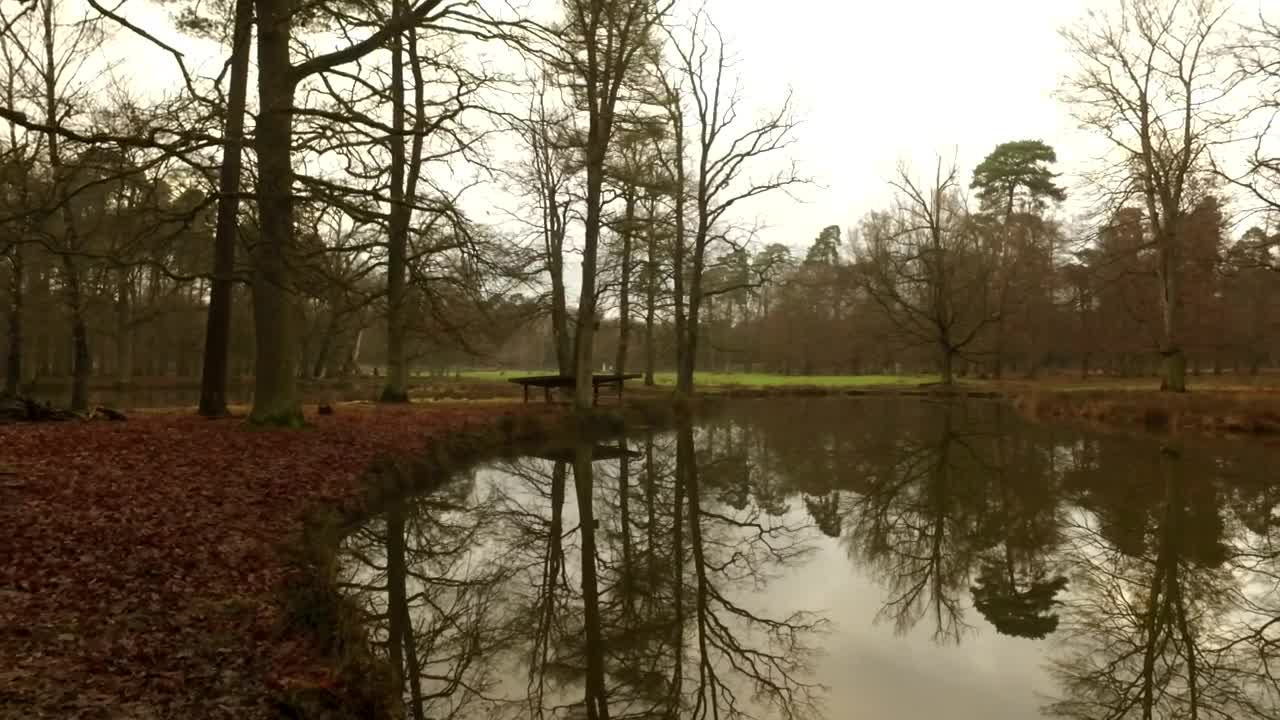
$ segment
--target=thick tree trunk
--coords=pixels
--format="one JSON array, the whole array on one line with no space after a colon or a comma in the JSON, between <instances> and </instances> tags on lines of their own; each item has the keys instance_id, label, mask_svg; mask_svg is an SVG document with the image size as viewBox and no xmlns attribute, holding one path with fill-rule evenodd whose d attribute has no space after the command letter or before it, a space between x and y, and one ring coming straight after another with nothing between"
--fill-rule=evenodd
<instances>
[{"instance_id":1,"label":"thick tree trunk","mask_svg":"<svg viewBox=\"0 0 1280 720\"><path fill-rule=\"evenodd\" d=\"M622 244L619 289L619 329L614 372L621 374L626 372L626 368L630 330L630 278L632 270L631 256L632 252L632 237L636 203L633 191L626 194L623 228L621 234Z\"/></svg>"},{"instance_id":2,"label":"thick tree trunk","mask_svg":"<svg viewBox=\"0 0 1280 720\"><path fill-rule=\"evenodd\" d=\"M57 132L50 130L46 137L49 162L53 185L53 196L61 213L64 251L61 256L65 298L70 316L72 335L72 376L71 409L77 411L87 410L88 398L87 388L90 365L87 331L83 314L83 302L78 271L71 253L78 248L75 219L70 202L70 195L60 155L60 138ZM51 128L58 126L60 121L56 83L58 76L58 64L55 53L55 21L52 1L41 5L42 14L44 63L44 104L45 122Z\"/></svg>"},{"instance_id":3,"label":"thick tree trunk","mask_svg":"<svg viewBox=\"0 0 1280 720\"><path fill-rule=\"evenodd\" d=\"M554 340L559 374L566 377L574 375L574 357L572 335L569 327L566 294L563 272L563 260L561 256L562 238L549 252L548 259L552 285L552 306L551 311Z\"/></svg>"},{"instance_id":4,"label":"thick tree trunk","mask_svg":"<svg viewBox=\"0 0 1280 720\"><path fill-rule=\"evenodd\" d=\"M292 250L293 217L292 196L293 174L291 165L293 81L289 56L292 4L286 0L256 0L259 34L258 48L259 112L255 141L259 166L258 188L260 237L254 248L253 303L256 350L254 402L250 421L261 424L295 426L302 425L301 409L296 387L296 332L288 256Z\"/></svg>"},{"instance_id":5,"label":"thick tree trunk","mask_svg":"<svg viewBox=\"0 0 1280 720\"><path fill-rule=\"evenodd\" d=\"M697 363L698 344L700 325L700 310L702 302L702 279L709 226L704 219L699 221L699 226L694 242L688 284L687 315L685 319L685 339L683 351L678 359L678 369L677 390L680 395L687 397L692 395L694 386L694 376Z\"/></svg>"},{"instance_id":6,"label":"thick tree trunk","mask_svg":"<svg viewBox=\"0 0 1280 720\"><path fill-rule=\"evenodd\" d=\"M600 232L604 150L604 139L598 137L598 130L588 144L588 149L585 235L582 260L582 279L578 313L577 331L575 337L575 384L574 407L579 410L591 408L593 402L593 343L597 323L596 310L596 293L597 261Z\"/></svg>"},{"instance_id":7,"label":"thick tree trunk","mask_svg":"<svg viewBox=\"0 0 1280 720\"><path fill-rule=\"evenodd\" d=\"M941 381L944 386L951 387L954 383L954 351L949 345L943 344L941 348Z\"/></svg>"},{"instance_id":8,"label":"thick tree trunk","mask_svg":"<svg viewBox=\"0 0 1280 720\"><path fill-rule=\"evenodd\" d=\"M675 232L673 240L673 254L674 328L676 340L676 395L688 398L693 392L692 370L685 376L685 362L693 366L692 354L695 350L689 343L691 334L686 312L685 263L685 211L687 197L685 183L683 118L677 110L672 119L675 143Z\"/></svg>"},{"instance_id":9,"label":"thick tree trunk","mask_svg":"<svg viewBox=\"0 0 1280 720\"><path fill-rule=\"evenodd\" d=\"M391 39L391 100L392 132L389 140L391 160L390 175L390 205L388 217L389 232L387 302L387 380L380 397L382 402L408 402L408 370L405 343L406 330L405 297L409 209L405 202L405 180L407 161L404 137L405 111L403 40L398 34ZM393 23L399 16L401 5L400 0L393 0Z\"/></svg>"},{"instance_id":10,"label":"thick tree trunk","mask_svg":"<svg viewBox=\"0 0 1280 720\"><path fill-rule=\"evenodd\" d=\"M9 259L11 264L10 287L10 302L7 315L7 332L8 336L6 366L3 394L10 395L17 395L21 387L23 351L24 270L22 250L19 246L13 246Z\"/></svg>"},{"instance_id":11,"label":"thick tree trunk","mask_svg":"<svg viewBox=\"0 0 1280 720\"><path fill-rule=\"evenodd\" d=\"M253 0L237 0L235 10L235 27L233 35L227 115L224 130L222 165L219 172L219 194L214 246L214 264L203 354L201 389L198 413L203 416L214 417L226 414L236 245L248 74L252 36Z\"/></svg>"}]
</instances>

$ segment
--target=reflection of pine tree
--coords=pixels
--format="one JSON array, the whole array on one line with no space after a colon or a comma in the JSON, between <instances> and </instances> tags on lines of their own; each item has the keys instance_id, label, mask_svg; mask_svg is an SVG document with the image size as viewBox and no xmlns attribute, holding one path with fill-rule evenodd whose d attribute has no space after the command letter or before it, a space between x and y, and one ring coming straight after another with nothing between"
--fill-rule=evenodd
<instances>
[{"instance_id":1,"label":"reflection of pine tree","mask_svg":"<svg viewBox=\"0 0 1280 720\"><path fill-rule=\"evenodd\" d=\"M807 511L817 527L828 537L837 538L841 536L842 519L838 492L833 491L826 495L818 497L805 496L804 500Z\"/></svg>"},{"instance_id":2,"label":"reflection of pine tree","mask_svg":"<svg viewBox=\"0 0 1280 720\"><path fill-rule=\"evenodd\" d=\"M1048 580L1040 579L1032 581L1025 590L1020 590L1015 583L1011 568L1008 572L997 563L984 562L976 584L971 590L976 608L1001 634L1029 638L1042 639L1057 629L1060 618L1050 612L1057 603L1055 597L1067 584L1067 578L1058 576Z\"/></svg>"}]
</instances>

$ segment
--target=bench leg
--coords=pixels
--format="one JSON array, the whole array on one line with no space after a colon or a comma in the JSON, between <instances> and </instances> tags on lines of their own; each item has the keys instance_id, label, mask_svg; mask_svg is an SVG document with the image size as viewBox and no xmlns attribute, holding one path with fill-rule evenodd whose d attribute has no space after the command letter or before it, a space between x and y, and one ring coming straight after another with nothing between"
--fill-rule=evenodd
<instances>
[{"instance_id":1,"label":"bench leg","mask_svg":"<svg viewBox=\"0 0 1280 720\"><path fill-rule=\"evenodd\" d=\"M599 384L593 386L593 406L597 406L599 397Z\"/></svg>"},{"instance_id":2,"label":"bench leg","mask_svg":"<svg viewBox=\"0 0 1280 720\"><path fill-rule=\"evenodd\" d=\"M547 404L551 403L551 386L544 386L544 399Z\"/></svg>"},{"instance_id":3,"label":"bench leg","mask_svg":"<svg viewBox=\"0 0 1280 720\"><path fill-rule=\"evenodd\" d=\"M624 383L620 381L617 385L617 396L618 404L621 405L623 396L623 387Z\"/></svg>"},{"instance_id":4,"label":"bench leg","mask_svg":"<svg viewBox=\"0 0 1280 720\"><path fill-rule=\"evenodd\" d=\"M524 404L528 404L529 400L529 387L527 384L523 386L523 400Z\"/></svg>"}]
</instances>

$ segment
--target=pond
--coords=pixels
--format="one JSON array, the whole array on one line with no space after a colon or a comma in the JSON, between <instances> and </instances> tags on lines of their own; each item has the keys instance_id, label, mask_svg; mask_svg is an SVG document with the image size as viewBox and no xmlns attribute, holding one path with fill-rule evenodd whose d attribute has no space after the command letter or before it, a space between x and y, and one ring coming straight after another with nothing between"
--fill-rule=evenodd
<instances>
[{"instance_id":1,"label":"pond","mask_svg":"<svg viewBox=\"0 0 1280 720\"><path fill-rule=\"evenodd\" d=\"M405 498L344 539L339 580L362 609L375 649L397 666L410 718L615 718L889 718L1013 720L1041 716L1080 718L1280 718L1275 662L1280 659L1280 495L1274 451L1242 443L1183 444L1025 423L999 403L948 403L886 398L741 401L695 424L556 455L490 463L463 474L435 493Z\"/></svg>"}]
</instances>

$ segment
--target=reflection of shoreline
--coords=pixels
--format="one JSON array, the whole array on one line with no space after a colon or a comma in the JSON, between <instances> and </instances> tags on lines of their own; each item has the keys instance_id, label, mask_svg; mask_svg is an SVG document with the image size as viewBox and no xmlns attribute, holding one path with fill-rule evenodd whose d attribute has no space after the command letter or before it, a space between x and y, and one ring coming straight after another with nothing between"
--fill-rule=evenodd
<instances>
[{"instance_id":1,"label":"reflection of shoreline","mask_svg":"<svg viewBox=\"0 0 1280 720\"><path fill-rule=\"evenodd\" d=\"M1247 543L1250 562L1276 568L1264 528L1277 492L1250 479L1246 457L1188 453L1176 460L1154 445L1023 424L998 406L783 403L757 414L744 410L681 432L647 437L635 445L598 445L497 464L477 472L478 486L464 497L420 498L404 519L406 565L430 568L436 590L410 579L401 602L412 607L415 628L442 614L425 602L443 596L463 611L450 630L421 645L417 663L466 646L473 659L461 671L470 679L427 703L451 703L469 692L471 717L494 713L495 694L512 717L551 717L550 707L572 705L594 717L635 714L731 716L730 697L741 703L753 686L770 690L754 710L767 716L806 706L824 678L841 704L830 717L883 690L832 677L829 662L871 676L889 666L917 682L941 682L957 698L1017 677L1018 687L991 691L1032 700L1052 679L1036 668L1050 651L1061 699L1049 709L1065 717L1094 717L1132 701L1128 717L1165 717L1188 696L1195 675L1197 707L1266 718L1274 708L1248 700L1267 681L1256 677L1242 690L1244 660L1263 658L1280 636L1276 598L1258 594L1247 614L1229 607L1246 599L1240 568ZM1120 684L1139 690L1106 699L1093 661L1122 646L1137 653L1109 666ZM975 651L1019 658L1017 674L975 663ZM352 547L352 556L385 562L392 545L374 533L369 548ZM408 699L433 695L428 686L413 691L407 639L399 659ZM989 708L991 718L1025 717L1026 705L1014 700ZM823 618L791 610L819 608L840 624L828 643ZM868 626L875 614L891 622L898 635ZM471 573L464 589L449 572ZM369 601L375 617L388 604ZM1153 597L1155 614L1139 611ZM1201 659L1191 671L1183 655ZM825 653L815 668L812 650Z\"/></svg>"}]
</instances>

